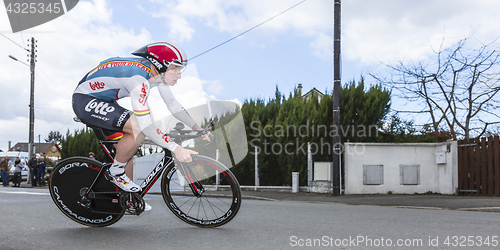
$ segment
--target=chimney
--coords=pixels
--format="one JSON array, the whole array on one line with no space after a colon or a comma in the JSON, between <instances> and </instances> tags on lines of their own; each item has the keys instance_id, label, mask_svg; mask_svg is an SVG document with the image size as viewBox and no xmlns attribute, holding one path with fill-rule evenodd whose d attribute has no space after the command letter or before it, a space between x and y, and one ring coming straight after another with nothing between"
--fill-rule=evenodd
<instances>
[{"instance_id":1,"label":"chimney","mask_svg":"<svg viewBox=\"0 0 500 250\"><path fill-rule=\"evenodd\" d=\"M11 145L11 141L8 141L8 147L7 151L10 151Z\"/></svg>"},{"instance_id":2,"label":"chimney","mask_svg":"<svg viewBox=\"0 0 500 250\"><path fill-rule=\"evenodd\" d=\"M298 85L298 92L301 97L302 95L302 85L300 82Z\"/></svg>"}]
</instances>

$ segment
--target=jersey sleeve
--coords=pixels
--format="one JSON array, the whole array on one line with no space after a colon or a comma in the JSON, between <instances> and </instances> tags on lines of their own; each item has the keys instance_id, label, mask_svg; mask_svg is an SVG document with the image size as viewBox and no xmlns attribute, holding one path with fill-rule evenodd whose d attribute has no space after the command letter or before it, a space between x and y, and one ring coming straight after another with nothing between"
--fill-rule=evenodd
<instances>
[{"instance_id":1,"label":"jersey sleeve","mask_svg":"<svg viewBox=\"0 0 500 250\"><path fill-rule=\"evenodd\" d=\"M160 95L167 106L169 110L173 115L175 117L186 124L189 128L193 128L193 127L196 123L191 117L188 113L183 107L177 100L173 94L170 88L167 84L159 84L158 86L158 90L160 94Z\"/></svg>"},{"instance_id":2,"label":"jersey sleeve","mask_svg":"<svg viewBox=\"0 0 500 250\"><path fill-rule=\"evenodd\" d=\"M158 145L167 149L173 152L178 145L169 138L153 123L149 108L147 101L149 94L150 89L150 85L148 81L143 77L139 76L135 76L131 78L130 77L128 85L131 86L136 86L131 89L130 94L132 105L133 111L137 119L139 127L142 133Z\"/></svg>"}]
</instances>

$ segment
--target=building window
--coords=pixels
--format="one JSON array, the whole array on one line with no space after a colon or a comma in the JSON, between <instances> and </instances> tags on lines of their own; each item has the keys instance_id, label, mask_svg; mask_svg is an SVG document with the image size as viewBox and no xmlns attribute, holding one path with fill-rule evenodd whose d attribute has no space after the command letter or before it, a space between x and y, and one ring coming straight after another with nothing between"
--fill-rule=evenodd
<instances>
[{"instance_id":1,"label":"building window","mask_svg":"<svg viewBox=\"0 0 500 250\"><path fill-rule=\"evenodd\" d=\"M363 184L366 185L381 185L384 183L383 174L383 165L363 165Z\"/></svg>"},{"instance_id":2,"label":"building window","mask_svg":"<svg viewBox=\"0 0 500 250\"><path fill-rule=\"evenodd\" d=\"M400 165L400 184L403 185L419 185L420 183L420 165Z\"/></svg>"}]
</instances>

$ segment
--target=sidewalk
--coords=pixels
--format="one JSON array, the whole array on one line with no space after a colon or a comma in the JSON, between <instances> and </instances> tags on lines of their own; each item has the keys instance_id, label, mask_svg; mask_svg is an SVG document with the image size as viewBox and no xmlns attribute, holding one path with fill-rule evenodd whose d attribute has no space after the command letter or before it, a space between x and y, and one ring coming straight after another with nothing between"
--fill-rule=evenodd
<instances>
[{"instance_id":1,"label":"sidewalk","mask_svg":"<svg viewBox=\"0 0 500 250\"><path fill-rule=\"evenodd\" d=\"M296 201L307 202L330 203L335 203L351 205L362 205L387 206L407 208L428 209L450 210L471 211L500 212L500 197L468 196L442 195L436 194L407 195L389 194L359 195L344 195L335 197L330 194L324 194L301 192L297 193L268 191L256 191L242 190L243 199L253 199L275 201ZM32 188L30 184L22 183L20 188ZM47 189L48 185L43 187L32 187L36 189ZM18 189L11 186L10 189Z\"/></svg>"},{"instance_id":2,"label":"sidewalk","mask_svg":"<svg viewBox=\"0 0 500 250\"><path fill-rule=\"evenodd\" d=\"M14 189L23 188L31 188L44 189L48 189L48 182L45 186L41 187L37 186L35 187L31 187L31 184L28 184L23 181L20 185L20 187L13 187L13 185L14 184L10 183L10 188Z\"/></svg>"},{"instance_id":3,"label":"sidewalk","mask_svg":"<svg viewBox=\"0 0 500 250\"><path fill-rule=\"evenodd\" d=\"M243 198L247 198L267 200L290 201L318 202L327 203L336 203L352 205L365 205L388 206L408 208L431 209L459 210L466 211L477 211L500 212L500 197L469 196L460 196L432 194L428 195L424 194L408 195L385 194L363 195L344 195L335 197L330 194L322 194L301 192L297 193L285 192L259 191L250 191L242 190Z\"/></svg>"}]
</instances>

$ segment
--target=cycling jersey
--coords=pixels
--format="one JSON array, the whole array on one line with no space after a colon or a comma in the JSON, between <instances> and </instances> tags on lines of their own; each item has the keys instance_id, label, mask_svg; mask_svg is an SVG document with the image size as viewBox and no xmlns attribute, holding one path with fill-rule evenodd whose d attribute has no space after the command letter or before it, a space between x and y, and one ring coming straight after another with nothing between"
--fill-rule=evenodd
<instances>
[{"instance_id":1,"label":"cycling jersey","mask_svg":"<svg viewBox=\"0 0 500 250\"><path fill-rule=\"evenodd\" d=\"M102 62L85 76L80 82L74 92L73 99L73 107L77 115L83 122L94 126L117 131L121 131L129 116L128 110L118 108L115 100L130 96L133 112L136 116L141 130L144 134L160 146L172 151L178 146L172 141L158 128L154 125L147 101L151 87L149 80L150 80L151 65L148 60L141 58L129 58L113 57ZM196 125L194 121L175 98L168 84L157 84L160 95L173 115L190 127Z\"/></svg>"}]
</instances>

